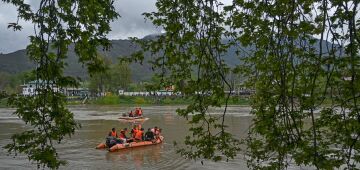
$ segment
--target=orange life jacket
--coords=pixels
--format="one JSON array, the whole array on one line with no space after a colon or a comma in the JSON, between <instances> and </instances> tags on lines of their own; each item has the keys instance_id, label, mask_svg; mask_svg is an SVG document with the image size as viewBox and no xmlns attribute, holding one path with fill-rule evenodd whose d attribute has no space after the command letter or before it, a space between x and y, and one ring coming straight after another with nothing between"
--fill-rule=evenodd
<instances>
[{"instance_id":1,"label":"orange life jacket","mask_svg":"<svg viewBox=\"0 0 360 170\"><path fill-rule=\"evenodd\" d=\"M142 140L143 131L139 130L138 130L135 135L135 139L140 140Z\"/></svg>"},{"instance_id":2,"label":"orange life jacket","mask_svg":"<svg viewBox=\"0 0 360 170\"><path fill-rule=\"evenodd\" d=\"M142 111L143 110L139 109L139 116L142 116Z\"/></svg>"},{"instance_id":3,"label":"orange life jacket","mask_svg":"<svg viewBox=\"0 0 360 170\"><path fill-rule=\"evenodd\" d=\"M117 134L115 130L115 132L111 131L111 136L116 137L117 137Z\"/></svg>"},{"instance_id":4,"label":"orange life jacket","mask_svg":"<svg viewBox=\"0 0 360 170\"><path fill-rule=\"evenodd\" d=\"M132 134L132 136L134 139L138 131L137 129L133 129Z\"/></svg>"}]
</instances>

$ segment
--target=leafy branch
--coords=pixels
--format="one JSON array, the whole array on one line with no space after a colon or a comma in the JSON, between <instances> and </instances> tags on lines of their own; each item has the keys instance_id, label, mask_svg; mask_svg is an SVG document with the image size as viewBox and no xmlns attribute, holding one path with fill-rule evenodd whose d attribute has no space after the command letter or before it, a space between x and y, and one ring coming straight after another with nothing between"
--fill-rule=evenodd
<instances>
[{"instance_id":1,"label":"leafy branch","mask_svg":"<svg viewBox=\"0 0 360 170\"><path fill-rule=\"evenodd\" d=\"M109 49L110 45L110 41L106 38L106 34L110 31L109 23L120 16L115 11L112 0L99 0L90 2L81 0L43 0L39 1L38 9L34 12L29 4L27 4L22 0L3 0L3 2L10 3L16 6L18 10L18 18L30 21L34 24L34 35L30 36L30 45L27 46L27 53L31 60L37 64L35 71L36 77L36 86L35 94L31 96L20 96L12 95L9 100L10 105L16 107L15 114L21 118L25 123L30 124L32 128L11 137L13 142L4 147L11 153L23 153L27 154L30 161L34 161L40 169L41 166L56 169L65 164L65 161L59 159L56 149L54 145L54 141L60 143L65 136L70 136L75 133L75 129L80 127L80 124L75 121L73 115L65 106L65 96L58 92L62 88L69 86L75 86L78 84L75 78L62 75L66 64L64 60L67 56L68 47L73 42L75 46L75 52L79 57L79 61L86 65L90 74L104 70L103 60L97 57L97 47L101 46L105 49ZM8 24L15 30L20 30L19 22Z\"/></svg>"}]
</instances>

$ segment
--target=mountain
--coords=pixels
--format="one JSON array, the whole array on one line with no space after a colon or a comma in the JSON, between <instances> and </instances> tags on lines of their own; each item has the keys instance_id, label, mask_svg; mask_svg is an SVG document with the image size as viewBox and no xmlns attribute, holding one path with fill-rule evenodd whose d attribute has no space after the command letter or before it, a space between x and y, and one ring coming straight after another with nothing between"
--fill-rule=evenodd
<instances>
[{"instance_id":1,"label":"mountain","mask_svg":"<svg viewBox=\"0 0 360 170\"><path fill-rule=\"evenodd\" d=\"M7 54L0 54L0 71L7 72L13 74L21 72L32 69L35 65L35 64L31 62L28 58L26 54L26 50L20 50L15 52Z\"/></svg>"},{"instance_id":2,"label":"mountain","mask_svg":"<svg viewBox=\"0 0 360 170\"><path fill-rule=\"evenodd\" d=\"M0 54L0 72L5 72L9 73L14 74L26 71L35 68L35 64L30 61L26 54L26 50L20 50L15 52L7 54ZM129 40L112 40L112 48L108 51L102 51L99 47L98 51L104 56L109 59L113 63L117 63L119 56L130 56L134 52L140 49L139 46L133 43ZM68 57L66 60L67 66L64 70L65 75L70 75L82 78L87 80L88 76L86 69L78 61L78 59L74 51L74 45L69 47ZM136 82L142 81L150 79L153 73L151 66L147 61L150 59L150 55L146 54L145 57L145 61L142 65L137 63L129 64L132 71L132 79ZM237 66L240 62L241 55L239 56L236 55L236 47L233 46L228 49L228 52L224 54L223 58L225 62L231 67ZM323 52L327 52L326 45L331 44L323 40ZM143 38L146 39L154 39L158 35L149 35ZM243 48L244 51L248 51L254 48ZM226 43L227 39L222 42ZM319 47L316 48L319 49Z\"/></svg>"},{"instance_id":3,"label":"mountain","mask_svg":"<svg viewBox=\"0 0 360 170\"><path fill-rule=\"evenodd\" d=\"M30 61L26 54L26 50L20 50L15 52L6 54L0 54L0 71L9 73L14 74L30 70L35 68L35 64ZM130 56L134 52L140 49L139 46L133 43L129 40L111 40L112 48L108 51L103 51L99 48L99 52L113 63L117 62L119 57L124 56ZM74 51L74 45L69 47L68 57L66 60L67 66L64 70L64 74L79 77L83 79L87 79L88 75L86 70L84 66L78 62L78 59ZM132 71L132 77L135 82L149 80L153 74L151 66L148 62L150 55L145 55L145 62L141 63L143 64L135 63L129 64ZM239 63L238 59L229 56L235 56L235 49L234 49L226 55L225 60L228 64L234 65ZM151 39L156 38L156 35L149 35L143 38L146 39Z\"/></svg>"},{"instance_id":4,"label":"mountain","mask_svg":"<svg viewBox=\"0 0 360 170\"><path fill-rule=\"evenodd\" d=\"M35 63L31 62L28 57L25 49L23 50L19 50L15 52L6 54L0 54L0 72L6 72L12 74L20 73L26 71L33 69L36 67ZM136 44L134 44L129 40L112 40L112 48L108 51L104 51L99 48L98 50L101 54L107 58L113 63L118 62L118 57L123 56L128 56L134 52L140 49ZM64 74L79 77L83 79L87 79L88 75L86 69L83 65L78 62L78 58L74 51L74 46L72 45L69 47L68 58L64 61L68 64L64 70ZM143 65L136 63L129 64L132 71L132 76L134 81L141 81L150 79L152 75L152 71L150 65L144 62Z\"/></svg>"}]
</instances>

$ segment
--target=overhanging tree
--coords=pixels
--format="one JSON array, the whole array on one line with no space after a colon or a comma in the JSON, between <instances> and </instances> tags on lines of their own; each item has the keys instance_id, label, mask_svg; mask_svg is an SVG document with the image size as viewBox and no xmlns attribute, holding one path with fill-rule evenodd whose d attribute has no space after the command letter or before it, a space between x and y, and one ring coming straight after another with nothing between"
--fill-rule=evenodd
<instances>
[{"instance_id":1,"label":"overhanging tree","mask_svg":"<svg viewBox=\"0 0 360 170\"><path fill-rule=\"evenodd\" d=\"M9 100L9 104L17 108L14 114L18 115L25 123L30 124L33 128L12 136L13 142L5 146L9 152L16 153L18 152L27 154L30 161L34 161L37 165L52 168L57 168L66 162L59 159L56 150L54 146L54 142L59 142L67 135L71 136L79 125L74 119L73 115L65 106L64 96L57 91L56 88L78 85L75 78L63 76L63 70L66 65L64 60L67 56L68 46L73 42L75 46L75 51L79 58L79 62L83 63L87 67L90 74L103 70L103 61L97 57L97 47L101 46L106 50L110 47L110 43L106 36L110 29L109 23L120 16L115 11L113 5L113 0L95 0L91 1L83 0L42 0L38 2L38 6L31 6L22 0L2 0L3 2L10 3L16 6L18 10L18 18L23 20L32 22L34 25L34 35L30 36L30 45L27 46L27 53L31 60L35 62L37 66L35 70L37 82L36 89L36 95L32 96L17 96L13 95ZM21 26L17 23L10 23L8 27L17 30L21 30Z\"/></svg>"},{"instance_id":2,"label":"overhanging tree","mask_svg":"<svg viewBox=\"0 0 360 170\"><path fill-rule=\"evenodd\" d=\"M356 169L359 162L359 136L360 118L358 102L359 94L359 40L358 36L359 20L358 7L359 1L308 0L302 1L292 0L272 1L236 1L226 9L230 12L229 23L234 32L235 41L245 46L250 46L254 49L245 57L244 64L238 67L248 79L248 86L256 89L256 93L252 99L252 113L255 119L246 140L247 146L248 166L255 169L261 168L282 169L288 167L290 163L313 166L319 169L327 169L340 168Z\"/></svg>"},{"instance_id":3,"label":"overhanging tree","mask_svg":"<svg viewBox=\"0 0 360 170\"><path fill-rule=\"evenodd\" d=\"M157 37L154 40L136 41L140 43L145 51L150 51L154 58L151 62L159 74L157 76L161 77L161 87L165 87L171 85L175 85L175 91L192 98L193 102L185 109L178 109L177 113L189 120L192 127L190 129L191 135L185 137L185 142L186 147L181 147L177 150L180 154L192 159L210 159L216 161L223 159L235 158L234 157L239 149L239 141L233 137L233 135L227 131L225 121L226 107L230 94L225 94L224 89L233 89L227 78L230 69L223 61L222 56L229 46L222 42L222 38L227 35L224 27L226 14L222 9L223 4L216 0L193 0L189 1L167 0L157 0L156 5L158 11L144 14L146 18L152 21L154 25L158 26L164 29L165 33ZM226 100L223 114L219 115L213 115L209 113L209 107L221 107ZM144 58L141 52L133 54L134 60L141 60Z\"/></svg>"},{"instance_id":4,"label":"overhanging tree","mask_svg":"<svg viewBox=\"0 0 360 170\"><path fill-rule=\"evenodd\" d=\"M252 114L254 118L248 137L245 141L247 145L248 166L255 169L262 168L284 169L292 162L298 165L307 165L314 166L318 169L330 169L343 166L353 170L359 162L359 138L360 117L358 105L359 91L359 26L358 1L316 0L278 0L270 1L236 0L230 5L222 8L218 0L199 0L185 1L157 0L158 11L144 15L156 25L164 29L165 33L158 36L157 40L140 42L145 50L149 50L155 57L153 64L161 71L162 83L179 85L180 80L187 82L188 86L180 91L185 94L193 96L194 103L183 110L178 110L179 114L185 117L193 114L189 122L193 125L191 129L193 135L186 138L185 143L188 147L178 151L191 158L202 158L218 160L221 156L218 151L227 157L232 157L236 154L237 146L231 136L224 132L225 122L218 123L218 118L207 114L207 110L210 106L220 107L219 101L227 96L223 92L228 83L224 76L230 69L221 61L221 55L229 46L221 42L221 38L228 36L234 39L230 44L239 47L239 53L246 57L236 70L241 72L247 81L246 85L257 90L252 99ZM241 46L250 47L251 51L247 54ZM134 58L143 59L141 53L135 53ZM197 76L192 77L191 72L198 72ZM226 108L220 120L225 116ZM216 134L216 128L222 129ZM231 152L227 152L230 148L234 148ZM229 145L222 145L223 141Z\"/></svg>"},{"instance_id":5,"label":"overhanging tree","mask_svg":"<svg viewBox=\"0 0 360 170\"><path fill-rule=\"evenodd\" d=\"M252 101L254 123L246 140L247 144L248 166L255 169L261 168L284 169L292 162L298 165L310 165L320 169L330 169L343 166L354 170L359 163L360 112L358 107L359 89L359 26L358 1L318 0L243 1L237 0L224 9L217 0L158 0L157 4L158 12L144 14L155 24L166 31L155 40L140 43L155 55L154 66L160 70L163 85L177 85L182 93L193 97L194 103L182 110L178 110L179 114L189 119L192 135L185 138L186 148L178 150L181 154L194 159L202 158L217 160L234 157L238 149L238 141L227 132L225 122L226 107L222 116L208 115L208 107L221 107L221 100L229 98L224 92L226 86L230 86L225 76L229 69L222 60L221 54L227 50L228 45L221 42L222 37L228 35L234 38L234 45L240 44L253 48L239 68L247 79L248 87L257 89ZM45 81L40 85L38 97L18 98L12 102L19 107L17 114L26 121L39 128L14 137L14 144L7 145L9 149L28 153L31 159L55 168L60 165L51 143L52 139L60 139L66 134L73 134L72 130L76 125L71 114L61 105L49 105L49 103L61 103L62 97L51 89L52 84L62 85L75 82L73 80L62 76L61 71L63 67L61 60L66 54L67 45L72 41L76 43L77 52L81 61L89 65L92 71L101 61L94 59L97 45L108 45L108 41L102 36L109 30L108 21L117 17L109 1L50 1L42 1L38 12L34 13L21 1L2 0L18 5L21 18L33 21L37 26L37 34L31 38L33 44L28 47L29 53L39 64L37 77ZM140 52L133 56L137 59L143 59ZM58 52L48 52L50 45ZM16 29L21 28L14 22L11 26ZM50 137L47 128L53 132ZM32 145L32 139L36 139L34 143L39 145ZM326 39L331 43L323 43ZM198 74L192 76L193 71Z\"/></svg>"}]
</instances>

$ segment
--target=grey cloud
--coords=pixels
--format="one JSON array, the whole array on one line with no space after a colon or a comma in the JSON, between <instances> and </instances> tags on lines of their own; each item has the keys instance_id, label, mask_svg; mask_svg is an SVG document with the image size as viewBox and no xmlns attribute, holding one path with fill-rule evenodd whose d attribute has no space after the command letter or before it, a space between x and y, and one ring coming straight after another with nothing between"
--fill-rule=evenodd
<instances>
[{"instance_id":1,"label":"grey cloud","mask_svg":"<svg viewBox=\"0 0 360 170\"><path fill-rule=\"evenodd\" d=\"M0 53L6 53L15 51L20 49L24 49L28 43L29 41L27 37L32 34L32 26L30 23L20 22L20 23L23 27L23 31L14 31L11 29L7 29L8 23L15 22L16 22L17 18L17 13L16 9L13 5L5 4L2 2L0 2Z\"/></svg>"},{"instance_id":2,"label":"grey cloud","mask_svg":"<svg viewBox=\"0 0 360 170\"><path fill-rule=\"evenodd\" d=\"M116 10L122 17L112 23L111 22L112 30L108 37L111 39L125 39L129 37L137 37L141 38L149 34L158 33L162 30L154 27L149 21L145 22L144 18L141 14L145 12L150 12L155 10L155 4L156 0L116 0L115 5ZM28 22L19 22L24 28L20 31L13 32L15 31L7 28L8 23L12 22L16 22L17 17L17 13L16 9L13 5L2 3L4 2L0 1L0 53L9 53L17 50L24 49L29 42L28 36L33 34L33 25ZM39 1L35 0L29 0L25 1L32 5L32 10L36 9Z\"/></svg>"},{"instance_id":3,"label":"grey cloud","mask_svg":"<svg viewBox=\"0 0 360 170\"><path fill-rule=\"evenodd\" d=\"M110 38L119 39L125 39L129 37L137 37L141 38L149 34L158 33L162 30L153 26L150 21L145 22L144 17L141 13L147 12L151 12L156 10L155 5L156 0L118 0L115 4L117 12L122 16L120 18L111 24L112 28L112 31L109 36Z\"/></svg>"},{"instance_id":4,"label":"grey cloud","mask_svg":"<svg viewBox=\"0 0 360 170\"><path fill-rule=\"evenodd\" d=\"M111 39L125 39L129 37L137 37L141 38L147 35L152 34L160 33L162 28L157 28L152 25L150 21L146 22L141 14L145 12L151 12L156 10L155 4L156 0L115 0L115 6L117 11L122 17L112 23L111 22L112 30L108 37ZM33 34L33 27L31 23L19 22L23 25L23 30L15 32L7 28L7 24L11 22L15 22L17 14L16 8L12 5L6 4L0 0L0 53L7 53L15 51L20 49L24 49L29 42L28 37L29 35ZM26 0L26 2L31 4L33 10L37 9L38 7L39 0ZM221 0L225 4L230 4L232 0Z\"/></svg>"}]
</instances>

